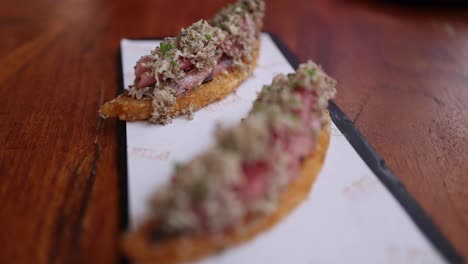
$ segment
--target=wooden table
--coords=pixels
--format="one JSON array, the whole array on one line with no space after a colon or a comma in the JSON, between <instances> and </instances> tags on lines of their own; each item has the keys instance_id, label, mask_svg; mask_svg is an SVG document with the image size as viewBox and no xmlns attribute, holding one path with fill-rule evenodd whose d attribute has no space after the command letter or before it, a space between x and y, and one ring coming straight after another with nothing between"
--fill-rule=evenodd
<instances>
[{"instance_id":1,"label":"wooden table","mask_svg":"<svg viewBox=\"0 0 468 264\"><path fill-rule=\"evenodd\" d=\"M117 152L116 123L113 119L98 123L97 110L102 99L110 99L117 94L119 65L117 59L120 38L146 38L176 34L179 30L200 18L208 18L227 1L168 1L76 0L48 1L2 0L0 7L0 263L70 263L77 262L114 263L120 259L118 251L120 204ZM323 65L326 70L339 81L339 93L336 102L354 122L444 234L467 259L468 255L468 8L447 9L423 8L349 0L293 1L269 0L265 30L277 33L302 60L311 58Z\"/></svg>"}]
</instances>

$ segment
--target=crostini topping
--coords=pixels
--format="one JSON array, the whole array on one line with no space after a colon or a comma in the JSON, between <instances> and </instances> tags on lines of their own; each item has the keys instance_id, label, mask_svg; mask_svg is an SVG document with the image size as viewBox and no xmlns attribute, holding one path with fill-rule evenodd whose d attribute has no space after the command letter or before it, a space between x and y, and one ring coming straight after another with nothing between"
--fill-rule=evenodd
<instances>
[{"instance_id":1,"label":"crostini topping","mask_svg":"<svg viewBox=\"0 0 468 264\"><path fill-rule=\"evenodd\" d=\"M167 111L167 107L175 104L176 99L175 97L168 88L159 89L154 91L154 95L152 99L153 113L150 121L158 123L166 124L170 119L174 117L174 114Z\"/></svg>"},{"instance_id":2,"label":"crostini topping","mask_svg":"<svg viewBox=\"0 0 468 264\"><path fill-rule=\"evenodd\" d=\"M161 42L160 46L153 50L150 55L143 56L136 64L134 85L130 86L127 94L137 99L148 98L153 98L153 107L159 103L154 103L156 90L166 89L172 93L176 98L183 95L203 83L211 81L216 75L226 73L231 66L243 70L247 70L246 64L252 63L254 48L260 32L265 9L263 0L241 0L231 8L225 8L209 22L201 20L182 30L178 36L166 38ZM150 120L157 123L169 123L172 117L162 114L158 114L154 107L155 117ZM175 99L172 105L163 104L168 108L176 104Z\"/></svg>"},{"instance_id":3,"label":"crostini topping","mask_svg":"<svg viewBox=\"0 0 468 264\"><path fill-rule=\"evenodd\" d=\"M207 151L185 164L178 164L170 183L157 191L151 201L152 217L158 222L158 232L176 233L185 232L205 233L218 232L241 225L247 216L269 213L276 208L278 195L298 176L301 162L315 148L320 131L324 128L327 112L327 101L334 97L336 82L325 74L321 68L311 61L300 66L295 74L280 74L275 77L271 85L264 86L247 118L235 127L229 128L218 128L216 132L216 143Z\"/></svg>"},{"instance_id":4,"label":"crostini topping","mask_svg":"<svg viewBox=\"0 0 468 264\"><path fill-rule=\"evenodd\" d=\"M224 53L233 59L234 65L240 68L245 68L245 63L251 62L253 52L255 47L255 43L262 27L265 5L262 0L242 0L235 4L223 9L216 15L212 19L211 23L228 32L228 35L226 41L220 44Z\"/></svg>"}]
</instances>

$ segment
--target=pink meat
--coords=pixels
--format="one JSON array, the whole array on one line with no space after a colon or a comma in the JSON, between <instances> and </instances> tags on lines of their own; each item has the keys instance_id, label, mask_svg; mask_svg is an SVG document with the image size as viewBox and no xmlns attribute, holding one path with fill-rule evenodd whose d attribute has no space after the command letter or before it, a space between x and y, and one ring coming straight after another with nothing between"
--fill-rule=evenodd
<instances>
[{"instance_id":1,"label":"pink meat","mask_svg":"<svg viewBox=\"0 0 468 264\"><path fill-rule=\"evenodd\" d=\"M137 76L143 73L143 72L147 72L151 70L149 68L144 66L144 64L150 62L151 60L152 59L148 56L143 56L145 57L141 57L137 62L134 68L135 70L135 75L137 75Z\"/></svg>"},{"instance_id":2,"label":"pink meat","mask_svg":"<svg viewBox=\"0 0 468 264\"><path fill-rule=\"evenodd\" d=\"M227 71L232 65L232 60L230 59L224 58L226 59L221 59L218 63L213 71L212 75L215 76L216 76L224 71Z\"/></svg>"},{"instance_id":3,"label":"pink meat","mask_svg":"<svg viewBox=\"0 0 468 264\"><path fill-rule=\"evenodd\" d=\"M219 61L213 70L208 68L204 70L200 71L194 69L186 73L184 77L178 84L175 88L177 96L178 95L188 92L194 88L198 86L211 77L215 77L222 72L229 69L232 64L232 60L227 58L221 59L221 55L218 55ZM189 67L194 67L189 61L190 65ZM188 66L183 66L186 67Z\"/></svg>"},{"instance_id":4,"label":"pink meat","mask_svg":"<svg viewBox=\"0 0 468 264\"><path fill-rule=\"evenodd\" d=\"M316 143L310 133L310 129L305 129L298 132L285 129L278 131L271 132L274 133L273 140L278 142L282 145L284 152L289 154L288 175L290 181L298 177L302 159L307 157L314 147ZM269 178L272 172L272 168L265 162L261 161L253 164L245 165L243 171L247 180L243 185L236 188L243 200L247 202L255 199L261 197L266 194ZM320 125L320 119L316 118L312 119L311 109L316 100L316 94L300 89L298 91L302 99L302 107L298 109L298 113L301 119L302 126L311 128L311 121L313 126Z\"/></svg>"},{"instance_id":5,"label":"pink meat","mask_svg":"<svg viewBox=\"0 0 468 264\"><path fill-rule=\"evenodd\" d=\"M180 60L179 61L179 69L181 70L185 70L187 71L195 67L194 66L190 61L191 60L182 59Z\"/></svg>"},{"instance_id":6,"label":"pink meat","mask_svg":"<svg viewBox=\"0 0 468 264\"><path fill-rule=\"evenodd\" d=\"M176 94L179 95L187 92L191 90L195 87L199 85L205 80L211 76L215 76L221 72L228 69L232 63L232 60L228 59L221 59L222 54L220 54L215 58L221 61L217 65L214 70L208 68L204 70L200 71L196 70L193 65L189 60L181 59L179 62L179 69L186 71L185 77L175 86L173 87L176 91ZM136 63L135 70L135 79L134 83L136 88L142 88L150 86L156 82L154 76L150 75L151 69L143 65L152 59L149 57L143 57Z\"/></svg>"},{"instance_id":7,"label":"pink meat","mask_svg":"<svg viewBox=\"0 0 468 264\"><path fill-rule=\"evenodd\" d=\"M266 191L267 181L270 170L269 166L264 162L257 162L250 165L244 166L243 171L246 177L247 181L243 183L243 185L236 189L239 193L242 198L245 202L248 202L264 195Z\"/></svg>"},{"instance_id":8,"label":"pink meat","mask_svg":"<svg viewBox=\"0 0 468 264\"><path fill-rule=\"evenodd\" d=\"M150 67L146 67L143 65L151 60L151 58L147 56L145 56L140 59L136 64L134 68L135 68L135 79L134 83L136 88L142 88L147 87L155 83L156 81L154 77L155 76L150 75L151 71Z\"/></svg>"},{"instance_id":9,"label":"pink meat","mask_svg":"<svg viewBox=\"0 0 468 264\"><path fill-rule=\"evenodd\" d=\"M310 133L312 128L311 123L320 125L320 119L313 116L311 109L316 100L316 94L302 89L297 90L301 96L302 100L301 108L297 110L301 120L304 129L300 131L294 131L287 128L271 131L273 144L269 144L273 147L277 143L281 144L284 153L288 153L289 159L287 175L289 182L298 177L302 160L312 151L316 143ZM242 201L248 204L252 201L260 199L267 194L267 189L270 183L273 168L265 161L258 161L251 164L244 164L242 169L246 180L239 185L233 186L233 190L238 194ZM203 209L194 204L194 209L203 227L208 229L206 218L208 217L205 213Z\"/></svg>"},{"instance_id":10,"label":"pink meat","mask_svg":"<svg viewBox=\"0 0 468 264\"><path fill-rule=\"evenodd\" d=\"M178 85L175 88L177 96L178 95L185 93L200 85L201 83L211 75L212 70L210 69L206 69L202 71L194 70L190 72L186 73L183 79L179 81Z\"/></svg>"},{"instance_id":11,"label":"pink meat","mask_svg":"<svg viewBox=\"0 0 468 264\"><path fill-rule=\"evenodd\" d=\"M228 53L238 53L244 48L237 39L231 39L231 41L227 41L220 44L218 48L216 57L214 59L218 60L217 66L212 70L208 70L198 71L194 70L194 66L191 61L183 58L179 60L179 69L187 72L184 78L182 79L177 87L173 87L178 95L182 94L189 91L200 84L209 77L213 77L226 70L232 65L232 60L223 57L222 49ZM142 88L150 86L156 82L156 78L151 73L151 69L143 65L151 60L151 56L144 56L135 64L135 78L134 83L136 88ZM255 30L254 28L248 25L249 21L248 22L244 16L244 22L241 29L245 31L251 30ZM162 82L162 78L160 75L159 78Z\"/></svg>"},{"instance_id":12,"label":"pink meat","mask_svg":"<svg viewBox=\"0 0 468 264\"><path fill-rule=\"evenodd\" d=\"M138 76L135 80L135 87L138 88L142 88L147 87L155 83L156 81L154 77L152 76L147 72L144 72Z\"/></svg>"}]
</instances>

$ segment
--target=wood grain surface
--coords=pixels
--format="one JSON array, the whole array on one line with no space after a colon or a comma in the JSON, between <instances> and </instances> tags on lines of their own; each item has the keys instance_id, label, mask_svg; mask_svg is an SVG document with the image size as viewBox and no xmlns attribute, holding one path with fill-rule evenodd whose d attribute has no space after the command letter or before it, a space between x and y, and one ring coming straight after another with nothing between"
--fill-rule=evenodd
<instances>
[{"instance_id":1,"label":"wood grain surface","mask_svg":"<svg viewBox=\"0 0 468 264\"><path fill-rule=\"evenodd\" d=\"M98 121L97 110L102 100L114 97L117 93L119 68L117 57L120 38L147 38L171 35L200 18L207 18L228 1L199 1L52 0L2 0L0 7L0 263L115 263L121 259L118 247L120 228L119 188L116 128L116 120ZM317 1L295 0L268 0L266 30L277 33L302 60L313 58L339 81L339 92L336 102L354 122L444 234L467 259L468 253L468 9L464 7L448 8L409 6L376 1L328 0Z\"/></svg>"}]
</instances>

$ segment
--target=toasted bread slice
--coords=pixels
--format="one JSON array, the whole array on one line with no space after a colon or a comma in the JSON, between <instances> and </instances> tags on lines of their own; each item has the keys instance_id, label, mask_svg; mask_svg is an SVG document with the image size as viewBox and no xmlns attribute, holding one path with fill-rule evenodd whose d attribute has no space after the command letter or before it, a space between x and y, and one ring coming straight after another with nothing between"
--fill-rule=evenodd
<instances>
[{"instance_id":1,"label":"toasted bread slice","mask_svg":"<svg viewBox=\"0 0 468 264\"><path fill-rule=\"evenodd\" d=\"M178 97L175 104L168 110L168 114L176 116L186 113L188 111L194 111L203 107L211 103L222 99L232 92L245 80L252 74L257 63L259 52L259 43L258 41L253 55L253 59L250 63L246 64L248 70L244 71L237 69L229 70L227 74L219 74L213 78L210 82L200 85L181 97ZM141 100L133 98L125 94L121 94L116 98L104 104L100 109L101 116L106 117L116 117L122 120L132 121L141 120L147 120L151 118L153 112L152 101L149 97Z\"/></svg>"},{"instance_id":2,"label":"toasted bread slice","mask_svg":"<svg viewBox=\"0 0 468 264\"><path fill-rule=\"evenodd\" d=\"M330 126L326 125L321 132L315 150L303 162L301 167L300 176L291 183L280 195L276 211L269 215L260 217L251 216L247 218L241 228L236 228L214 237L207 235L189 235L176 237L161 241L155 242L151 240L152 231L156 229L156 223L149 222L139 228L135 231L131 231L125 235L122 242L124 253L137 263L162 263L166 264L179 263L195 260L212 254L220 251L228 247L234 246L252 239L257 235L270 229L299 205L308 196L310 189L322 167L329 144L330 138ZM328 115L328 124L330 124L330 119Z\"/></svg>"}]
</instances>

